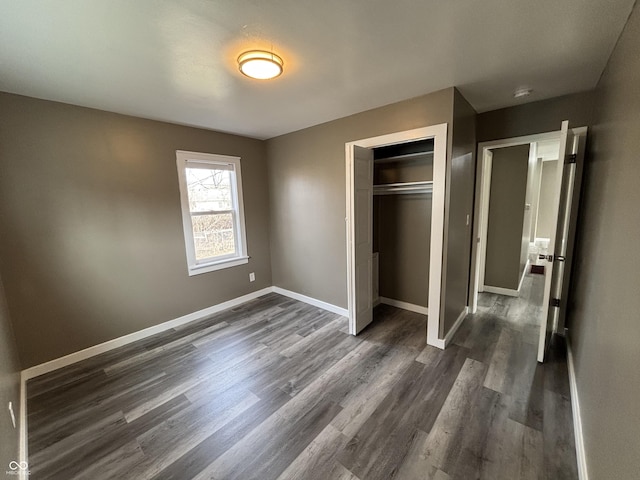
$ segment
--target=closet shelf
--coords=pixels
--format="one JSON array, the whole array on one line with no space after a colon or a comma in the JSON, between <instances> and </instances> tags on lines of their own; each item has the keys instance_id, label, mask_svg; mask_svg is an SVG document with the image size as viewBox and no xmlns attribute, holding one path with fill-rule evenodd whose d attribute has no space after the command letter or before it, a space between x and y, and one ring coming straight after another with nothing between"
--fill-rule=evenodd
<instances>
[{"instance_id":1,"label":"closet shelf","mask_svg":"<svg viewBox=\"0 0 640 480\"><path fill-rule=\"evenodd\" d=\"M376 185L373 186L373 194L376 195L412 194L425 193L432 193L433 187L433 181L422 181L418 182L412 182L396 183Z\"/></svg>"},{"instance_id":2,"label":"closet shelf","mask_svg":"<svg viewBox=\"0 0 640 480\"><path fill-rule=\"evenodd\" d=\"M427 151L425 152L421 152L405 154L395 156L376 159L373 162L377 164L388 163L406 161L419 159L423 157L433 156L433 151Z\"/></svg>"}]
</instances>

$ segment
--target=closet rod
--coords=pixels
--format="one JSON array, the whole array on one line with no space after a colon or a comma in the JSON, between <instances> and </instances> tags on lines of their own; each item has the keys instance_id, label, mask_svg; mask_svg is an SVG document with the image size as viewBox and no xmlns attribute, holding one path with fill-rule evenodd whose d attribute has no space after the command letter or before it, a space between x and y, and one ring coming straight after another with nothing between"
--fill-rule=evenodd
<instances>
[{"instance_id":1,"label":"closet rod","mask_svg":"<svg viewBox=\"0 0 640 480\"><path fill-rule=\"evenodd\" d=\"M433 181L429 180L429 181L402 182L393 183L375 184L373 186L374 189L380 188L399 187L407 187L428 186L433 185Z\"/></svg>"},{"instance_id":2,"label":"closet rod","mask_svg":"<svg viewBox=\"0 0 640 480\"><path fill-rule=\"evenodd\" d=\"M414 195L419 194L432 194L432 189L421 188L421 189L400 190L396 191L382 191L374 192L373 195L376 196L401 195L405 195L412 194Z\"/></svg>"},{"instance_id":3,"label":"closet rod","mask_svg":"<svg viewBox=\"0 0 640 480\"><path fill-rule=\"evenodd\" d=\"M427 182L413 182L379 185L374 185L373 192L374 195L383 195L406 194L433 193L433 184L432 180Z\"/></svg>"}]
</instances>

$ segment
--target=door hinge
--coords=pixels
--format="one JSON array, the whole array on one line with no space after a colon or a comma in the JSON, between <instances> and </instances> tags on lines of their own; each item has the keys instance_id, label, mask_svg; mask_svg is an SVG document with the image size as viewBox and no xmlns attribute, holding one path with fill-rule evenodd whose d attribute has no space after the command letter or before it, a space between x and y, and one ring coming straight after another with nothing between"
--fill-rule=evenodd
<instances>
[{"instance_id":1,"label":"door hinge","mask_svg":"<svg viewBox=\"0 0 640 480\"><path fill-rule=\"evenodd\" d=\"M551 300L551 306L554 307L560 307L560 299L558 298L554 298L552 299Z\"/></svg>"},{"instance_id":2,"label":"door hinge","mask_svg":"<svg viewBox=\"0 0 640 480\"><path fill-rule=\"evenodd\" d=\"M569 154L565 156L565 163L568 164L575 164L577 161L577 154Z\"/></svg>"}]
</instances>

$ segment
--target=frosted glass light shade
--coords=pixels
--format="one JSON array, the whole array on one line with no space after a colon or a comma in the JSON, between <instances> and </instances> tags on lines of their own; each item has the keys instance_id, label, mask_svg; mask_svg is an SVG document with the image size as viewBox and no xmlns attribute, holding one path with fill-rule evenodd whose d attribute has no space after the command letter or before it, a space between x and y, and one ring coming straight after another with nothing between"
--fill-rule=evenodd
<instances>
[{"instance_id":1,"label":"frosted glass light shade","mask_svg":"<svg viewBox=\"0 0 640 480\"><path fill-rule=\"evenodd\" d=\"M282 74L283 70L283 59L271 52L256 50L243 52L238 58L239 69L246 76L256 79L269 79L274 78Z\"/></svg>"}]
</instances>

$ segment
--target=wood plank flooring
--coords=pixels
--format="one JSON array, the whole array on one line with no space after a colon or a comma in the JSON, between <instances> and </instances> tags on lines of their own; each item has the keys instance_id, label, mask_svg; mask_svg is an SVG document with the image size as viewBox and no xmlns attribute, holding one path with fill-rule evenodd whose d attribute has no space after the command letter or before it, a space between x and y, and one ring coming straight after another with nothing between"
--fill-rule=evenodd
<instances>
[{"instance_id":1,"label":"wood plank flooring","mask_svg":"<svg viewBox=\"0 0 640 480\"><path fill-rule=\"evenodd\" d=\"M564 344L556 338L548 364L536 364L537 326L542 276L527 275L521 299L483 293L479 314L467 317L449 349L441 351L425 345L425 316L383 305L376 308L374 323L356 338L347 334L347 319L274 293L198 322L160 334L28 381L29 466L32 479L323 479L365 480L388 479L577 479L577 472Z\"/></svg>"}]
</instances>

